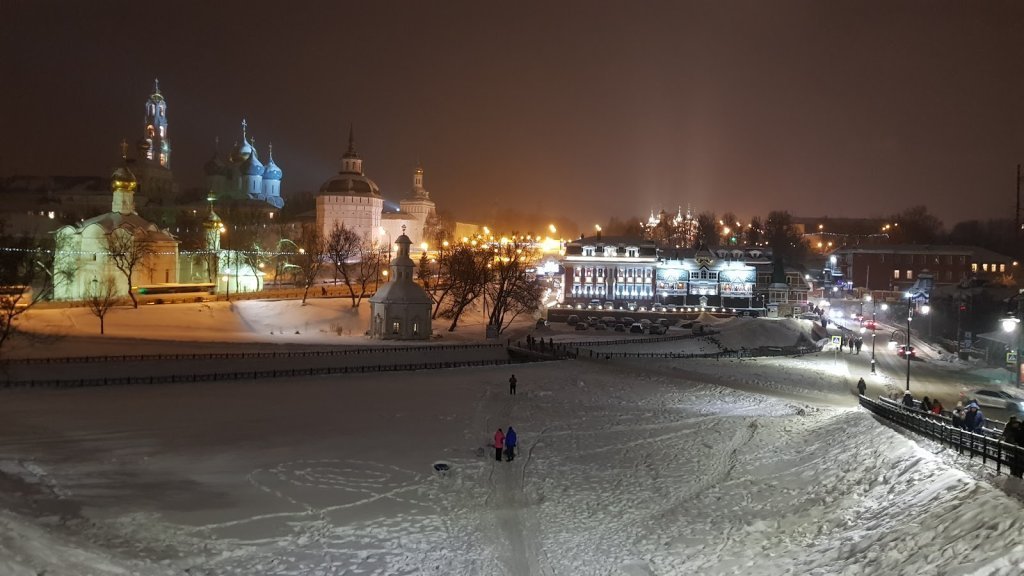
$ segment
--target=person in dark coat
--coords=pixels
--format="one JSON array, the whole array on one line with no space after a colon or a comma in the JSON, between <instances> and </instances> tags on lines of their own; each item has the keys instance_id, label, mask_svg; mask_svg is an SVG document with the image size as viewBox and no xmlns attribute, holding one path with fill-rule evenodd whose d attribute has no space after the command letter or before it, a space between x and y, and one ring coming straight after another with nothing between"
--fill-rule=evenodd
<instances>
[{"instance_id":1,"label":"person in dark coat","mask_svg":"<svg viewBox=\"0 0 1024 576\"><path fill-rule=\"evenodd\" d=\"M509 378L509 395L516 395L516 388L517 380L514 374Z\"/></svg>"},{"instance_id":2,"label":"person in dark coat","mask_svg":"<svg viewBox=\"0 0 1024 576\"><path fill-rule=\"evenodd\" d=\"M863 343L863 339L861 337L857 337L855 341L856 354L859 354L862 348Z\"/></svg>"},{"instance_id":3,"label":"person in dark coat","mask_svg":"<svg viewBox=\"0 0 1024 576\"><path fill-rule=\"evenodd\" d=\"M1024 427L1016 415L1012 415L1005 426L1003 432L1001 439L1004 442L1015 446L1007 450L1008 454L1008 458L1012 475L1018 477L1024 476L1024 456L1020 453L1022 441L1024 438Z\"/></svg>"},{"instance_id":4,"label":"person in dark coat","mask_svg":"<svg viewBox=\"0 0 1024 576\"><path fill-rule=\"evenodd\" d=\"M963 418L964 416L962 407L958 406L952 411L951 418L951 423L953 427L958 428L963 428Z\"/></svg>"},{"instance_id":5,"label":"person in dark coat","mask_svg":"<svg viewBox=\"0 0 1024 576\"><path fill-rule=\"evenodd\" d=\"M985 422L985 419L977 403L972 402L967 405L967 410L964 416L964 427L968 432L977 433L982 433Z\"/></svg>"},{"instance_id":6,"label":"person in dark coat","mask_svg":"<svg viewBox=\"0 0 1024 576\"><path fill-rule=\"evenodd\" d=\"M921 402L920 406L920 410L927 412L931 412L932 408L932 404L928 396L924 396Z\"/></svg>"},{"instance_id":7,"label":"person in dark coat","mask_svg":"<svg viewBox=\"0 0 1024 576\"><path fill-rule=\"evenodd\" d=\"M908 389L904 394L902 401L904 406L911 409L915 408L915 402L911 393Z\"/></svg>"},{"instance_id":8,"label":"person in dark coat","mask_svg":"<svg viewBox=\"0 0 1024 576\"><path fill-rule=\"evenodd\" d=\"M858 380L857 384L857 388L859 395L865 395L866 391L866 384L865 380L862 377Z\"/></svg>"},{"instance_id":9,"label":"person in dark coat","mask_svg":"<svg viewBox=\"0 0 1024 576\"><path fill-rule=\"evenodd\" d=\"M504 440L505 442L505 455L507 461L512 461L515 456L515 451L517 444L517 434L513 427L509 426Z\"/></svg>"},{"instance_id":10,"label":"person in dark coat","mask_svg":"<svg viewBox=\"0 0 1024 576\"><path fill-rule=\"evenodd\" d=\"M494 436L494 441L493 446L495 449L495 458L497 461L501 461L505 443L505 436L501 428L498 428Z\"/></svg>"}]
</instances>

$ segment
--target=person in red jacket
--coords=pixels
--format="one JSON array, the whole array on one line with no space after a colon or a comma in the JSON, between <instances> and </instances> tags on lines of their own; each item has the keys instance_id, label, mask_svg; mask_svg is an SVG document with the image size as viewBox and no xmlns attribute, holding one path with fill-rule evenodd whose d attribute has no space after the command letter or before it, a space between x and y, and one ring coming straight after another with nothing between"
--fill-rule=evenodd
<instances>
[{"instance_id":1,"label":"person in red jacket","mask_svg":"<svg viewBox=\"0 0 1024 576\"><path fill-rule=\"evenodd\" d=\"M502 454L505 447L504 444L505 436L501 428L498 428L494 436L495 457L497 461L502 461Z\"/></svg>"}]
</instances>

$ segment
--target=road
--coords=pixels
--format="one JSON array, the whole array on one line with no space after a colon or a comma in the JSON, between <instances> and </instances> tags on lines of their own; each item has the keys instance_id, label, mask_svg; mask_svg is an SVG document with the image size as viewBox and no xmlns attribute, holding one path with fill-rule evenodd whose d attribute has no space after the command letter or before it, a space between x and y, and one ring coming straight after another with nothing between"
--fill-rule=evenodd
<instances>
[{"instance_id":1,"label":"road","mask_svg":"<svg viewBox=\"0 0 1024 576\"><path fill-rule=\"evenodd\" d=\"M910 361L910 390L916 400L926 396L940 401L947 410L954 408L956 404L971 396L970 391L979 388L998 388L988 380L957 369L931 355L927 346L918 346L919 357ZM852 376L865 378L870 396L897 394L901 397L907 382L907 360L897 355L895 350L888 347L888 335L890 331L880 329L876 334L875 350L876 374L870 375L871 344L870 332L866 337L860 354L850 354L846 348L841 353L847 361ZM982 411L988 419L1005 421L1010 414L1006 409L983 407ZM919 344L915 338L914 345Z\"/></svg>"}]
</instances>

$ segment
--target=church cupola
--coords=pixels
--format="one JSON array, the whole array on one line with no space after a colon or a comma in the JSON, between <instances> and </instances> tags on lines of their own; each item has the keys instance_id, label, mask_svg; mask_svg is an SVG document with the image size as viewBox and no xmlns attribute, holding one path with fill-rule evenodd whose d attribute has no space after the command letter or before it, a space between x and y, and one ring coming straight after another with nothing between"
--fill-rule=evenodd
<instances>
[{"instance_id":1,"label":"church cupola","mask_svg":"<svg viewBox=\"0 0 1024 576\"><path fill-rule=\"evenodd\" d=\"M214 210L214 203L217 197L211 192L207 197L209 208L208 214L203 224L205 235L205 244L206 250L216 253L220 250L220 237L224 228L223 223L221 219Z\"/></svg>"},{"instance_id":2,"label":"church cupola","mask_svg":"<svg viewBox=\"0 0 1024 576\"><path fill-rule=\"evenodd\" d=\"M262 181L265 171L265 167L258 159L255 148L252 148L248 158L242 163L241 170L241 176L244 192L252 197L258 197L262 192Z\"/></svg>"},{"instance_id":3,"label":"church cupola","mask_svg":"<svg viewBox=\"0 0 1024 576\"><path fill-rule=\"evenodd\" d=\"M268 162L265 166L265 170L263 176L265 180L281 180L283 177L283 172L274 161L273 156L273 147L271 143L268 147Z\"/></svg>"},{"instance_id":4,"label":"church cupola","mask_svg":"<svg viewBox=\"0 0 1024 576\"><path fill-rule=\"evenodd\" d=\"M110 185L112 194L112 212L123 214L135 214L134 197L138 184L137 179L127 165L127 153L128 147L127 142L123 140L121 144L122 165L112 172Z\"/></svg>"},{"instance_id":5,"label":"church cupola","mask_svg":"<svg viewBox=\"0 0 1024 576\"><path fill-rule=\"evenodd\" d=\"M236 144L229 157L229 161L234 164L240 164L246 161L253 152L252 146L249 142L246 130L247 130L247 121L243 118L241 123L242 131L242 137L241 142Z\"/></svg>"},{"instance_id":6,"label":"church cupola","mask_svg":"<svg viewBox=\"0 0 1024 576\"><path fill-rule=\"evenodd\" d=\"M342 168L341 173L349 173L363 175L362 162L355 149L354 140L354 130L350 124L349 144L348 149L342 158Z\"/></svg>"}]
</instances>

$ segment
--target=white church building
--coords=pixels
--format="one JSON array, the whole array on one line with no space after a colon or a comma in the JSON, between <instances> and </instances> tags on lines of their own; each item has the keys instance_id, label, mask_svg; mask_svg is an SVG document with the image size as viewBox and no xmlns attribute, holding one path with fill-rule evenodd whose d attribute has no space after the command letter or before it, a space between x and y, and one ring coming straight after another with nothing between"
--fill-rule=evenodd
<instances>
[{"instance_id":1,"label":"white church building","mask_svg":"<svg viewBox=\"0 0 1024 576\"><path fill-rule=\"evenodd\" d=\"M58 229L55 233L54 281L54 300L83 300L99 289L99 283L109 279L113 281L118 296L127 296L131 286L178 282L178 240L167 231L140 217L135 210L134 195L138 186L138 179L125 164L114 171L111 177L112 205L110 212ZM134 243L144 243L145 247L139 251L142 260L134 267L130 283L116 266L111 254L111 244L109 238L114 235L123 235L126 243L114 243L131 251ZM127 162L127 144L122 144L122 156Z\"/></svg>"},{"instance_id":2,"label":"white church building","mask_svg":"<svg viewBox=\"0 0 1024 576\"><path fill-rule=\"evenodd\" d=\"M415 264L410 256L411 239L403 232L395 242L398 248L396 257L391 260L389 282L380 287L369 300L371 305L371 324L369 332L371 338L383 340L403 340L428 339L432 334L431 315L433 302L421 286L414 281Z\"/></svg>"},{"instance_id":3,"label":"white church building","mask_svg":"<svg viewBox=\"0 0 1024 576\"><path fill-rule=\"evenodd\" d=\"M435 205L423 184L423 169L418 166L415 172L410 197L400 200L398 212L384 212L385 201L377 184L365 175L362 161L355 149L353 133L350 129L348 149L342 158L342 167L338 174L323 183L316 199L316 211L317 227L326 238L337 224L354 231L366 241L382 246L389 245L397 238L405 236L416 245L426 240L425 231L427 222L435 213Z\"/></svg>"}]
</instances>

